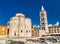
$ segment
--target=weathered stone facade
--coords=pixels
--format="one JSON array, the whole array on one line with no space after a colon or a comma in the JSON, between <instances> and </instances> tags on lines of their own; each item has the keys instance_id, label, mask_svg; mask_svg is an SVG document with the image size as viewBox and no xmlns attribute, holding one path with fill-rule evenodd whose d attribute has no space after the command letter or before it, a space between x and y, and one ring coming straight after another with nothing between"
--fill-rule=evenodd
<instances>
[{"instance_id":1,"label":"weathered stone facade","mask_svg":"<svg viewBox=\"0 0 60 44\"><path fill-rule=\"evenodd\" d=\"M9 25L8 24L9 30L9 36L10 38L17 37L31 37L31 30L32 32L31 25L31 19L29 18L25 18L24 14L20 13L17 13L16 16L12 17L8 23Z\"/></svg>"}]
</instances>

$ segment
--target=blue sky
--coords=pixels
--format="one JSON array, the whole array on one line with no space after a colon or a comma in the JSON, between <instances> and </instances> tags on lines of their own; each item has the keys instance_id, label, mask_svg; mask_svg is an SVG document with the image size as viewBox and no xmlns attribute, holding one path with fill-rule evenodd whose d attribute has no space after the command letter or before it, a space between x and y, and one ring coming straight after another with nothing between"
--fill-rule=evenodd
<instances>
[{"instance_id":1,"label":"blue sky","mask_svg":"<svg viewBox=\"0 0 60 44\"><path fill-rule=\"evenodd\" d=\"M7 25L7 23L11 17L15 16L16 13L20 13L20 12L24 14L25 14L26 17L31 18L32 22L32 25L37 24L35 25L40 25L40 18L39 13L41 9L42 6L42 4L47 12L48 24L55 24L57 21L60 22L60 0L0 0L0 25Z\"/></svg>"}]
</instances>

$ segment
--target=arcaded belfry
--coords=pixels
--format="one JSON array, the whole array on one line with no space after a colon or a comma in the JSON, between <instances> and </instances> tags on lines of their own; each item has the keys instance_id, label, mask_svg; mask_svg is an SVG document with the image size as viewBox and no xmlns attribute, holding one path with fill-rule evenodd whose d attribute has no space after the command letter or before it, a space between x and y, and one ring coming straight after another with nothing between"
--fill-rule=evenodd
<instances>
[{"instance_id":1,"label":"arcaded belfry","mask_svg":"<svg viewBox=\"0 0 60 44\"><path fill-rule=\"evenodd\" d=\"M47 18L47 14L43 6L42 7L42 8L40 12L40 21L41 29L46 31L46 33L49 33L48 26Z\"/></svg>"},{"instance_id":2,"label":"arcaded belfry","mask_svg":"<svg viewBox=\"0 0 60 44\"><path fill-rule=\"evenodd\" d=\"M23 37L31 37L31 33L32 35L31 30L32 32L31 25L31 19L29 18L25 18L25 15L21 13L17 13L16 16L12 17L9 22L8 24L9 30L9 37L11 38L18 37L16 38Z\"/></svg>"}]
</instances>

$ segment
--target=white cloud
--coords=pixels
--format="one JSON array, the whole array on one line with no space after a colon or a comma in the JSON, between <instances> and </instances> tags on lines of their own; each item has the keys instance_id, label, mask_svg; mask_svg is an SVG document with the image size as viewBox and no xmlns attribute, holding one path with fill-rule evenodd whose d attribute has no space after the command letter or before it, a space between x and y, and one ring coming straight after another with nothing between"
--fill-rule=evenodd
<instances>
[{"instance_id":1,"label":"white cloud","mask_svg":"<svg viewBox=\"0 0 60 44\"><path fill-rule=\"evenodd\" d=\"M38 24L37 27L40 27Z\"/></svg>"},{"instance_id":2,"label":"white cloud","mask_svg":"<svg viewBox=\"0 0 60 44\"><path fill-rule=\"evenodd\" d=\"M51 24L47 25L50 26L54 26Z\"/></svg>"},{"instance_id":3,"label":"white cloud","mask_svg":"<svg viewBox=\"0 0 60 44\"><path fill-rule=\"evenodd\" d=\"M56 23L57 24L52 25L52 24L47 25L49 26L58 26L59 24L58 20Z\"/></svg>"},{"instance_id":4,"label":"white cloud","mask_svg":"<svg viewBox=\"0 0 60 44\"><path fill-rule=\"evenodd\" d=\"M36 25L32 25L35 27L36 27Z\"/></svg>"},{"instance_id":5,"label":"white cloud","mask_svg":"<svg viewBox=\"0 0 60 44\"><path fill-rule=\"evenodd\" d=\"M55 25L56 26L60 25L59 24L58 20Z\"/></svg>"}]
</instances>

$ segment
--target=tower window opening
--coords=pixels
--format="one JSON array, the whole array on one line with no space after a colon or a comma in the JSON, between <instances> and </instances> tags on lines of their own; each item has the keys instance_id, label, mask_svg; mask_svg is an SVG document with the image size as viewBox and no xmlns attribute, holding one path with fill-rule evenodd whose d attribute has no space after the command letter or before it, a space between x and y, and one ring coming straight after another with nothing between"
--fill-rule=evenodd
<instances>
[{"instance_id":1,"label":"tower window opening","mask_svg":"<svg viewBox=\"0 0 60 44\"><path fill-rule=\"evenodd\" d=\"M45 16L44 15L44 13L41 13L41 17Z\"/></svg>"},{"instance_id":2,"label":"tower window opening","mask_svg":"<svg viewBox=\"0 0 60 44\"><path fill-rule=\"evenodd\" d=\"M29 32L30 34L30 29Z\"/></svg>"},{"instance_id":3,"label":"tower window opening","mask_svg":"<svg viewBox=\"0 0 60 44\"><path fill-rule=\"evenodd\" d=\"M26 30L26 33L28 33L28 30Z\"/></svg>"},{"instance_id":4,"label":"tower window opening","mask_svg":"<svg viewBox=\"0 0 60 44\"><path fill-rule=\"evenodd\" d=\"M21 29L21 34L23 32Z\"/></svg>"},{"instance_id":5,"label":"tower window opening","mask_svg":"<svg viewBox=\"0 0 60 44\"><path fill-rule=\"evenodd\" d=\"M59 33L59 29L57 29L58 34Z\"/></svg>"},{"instance_id":6,"label":"tower window opening","mask_svg":"<svg viewBox=\"0 0 60 44\"><path fill-rule=\"evenodd\" d=\"M14 36L16 36L16 32L15 31Z\"/></svg>"}]
</instances>

